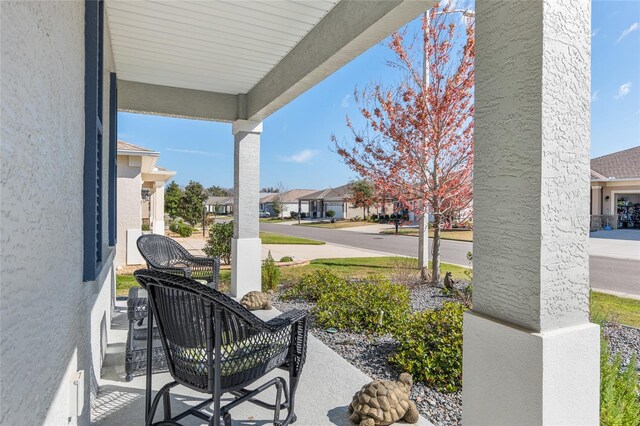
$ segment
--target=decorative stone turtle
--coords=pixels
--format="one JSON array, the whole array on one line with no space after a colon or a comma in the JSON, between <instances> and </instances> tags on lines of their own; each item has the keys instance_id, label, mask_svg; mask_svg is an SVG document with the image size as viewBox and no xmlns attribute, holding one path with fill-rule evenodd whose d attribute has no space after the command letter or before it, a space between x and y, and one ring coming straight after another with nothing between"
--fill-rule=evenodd
<instances>
[{"instance_id":1,"label":"decorative stone turtle","mask_svg":"<svg viewBox=\"0 0 640 426\"><path fill-rule=\"evenodd\" d=\"M259 291L251 291L243 296L240 302L244 307L250 310L271 310L272 308L270 300L271 292L264 293Z\"/></svg>"},{"instance_id":2,"label":"decorative stone turtle","mask_svg":"<svg viewBox=\"0 0 640 426\"><path fill-rule=\"evenodd\" d=\"M376 380L364 386L355 394L349 407L349 411L351 415L350 420L360 426L379 426L390 425L400 420L413 424L417 423L419 419L419 414L415 403L408 398L413 384L411 375L407 373L402 373L398 381Z\"/></svg>"}]
</instances>

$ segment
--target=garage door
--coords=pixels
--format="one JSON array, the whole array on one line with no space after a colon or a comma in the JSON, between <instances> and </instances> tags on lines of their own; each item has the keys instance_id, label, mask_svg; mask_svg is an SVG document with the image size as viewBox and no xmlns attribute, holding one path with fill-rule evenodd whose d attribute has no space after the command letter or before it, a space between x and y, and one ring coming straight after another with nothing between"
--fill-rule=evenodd
<instances>
[{"instance_id":1,"label":"garage door","mask_svg":"<svg viewBox=\"0 0 640 426\"><path fill-rule=\"evenodd\" d=\"M327 205L326 210L332 210L336 213L334 217L337 219L342 219L344 214L343 211L343 206L341 205Z\"/></svg>"}]
</instances>

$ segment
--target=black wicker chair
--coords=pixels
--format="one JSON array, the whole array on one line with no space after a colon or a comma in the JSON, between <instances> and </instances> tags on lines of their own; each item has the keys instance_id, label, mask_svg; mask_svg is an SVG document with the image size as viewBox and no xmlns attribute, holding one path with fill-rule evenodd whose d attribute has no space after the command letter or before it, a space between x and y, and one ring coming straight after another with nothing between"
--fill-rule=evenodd
<instances>
[{"instance_id":1,"label":"black wicker chair","mask_svg":"<svg viewBox=\"0 0 640 426\"><path fill-rule=\"evenodd\" d=\"M155 234L143 234L138 238L137 243L138 249L145 260L148 268L171 274L187 277L198 281L203 280L210 286L217 289L220 266L220 262L219 258L196 257L190 254L187 250L174 240L166 236Z\"/></svg>"},{"instance_id":2,"label":"black wicker chair","mask_svg":"<svg viewBox=\"0 0 640 426\"><path fill-rule=\"evenodd\" d=\"M205 258L193 256L177 242L165 236L154 234L145 234L138 238L137 243L140 252L147 263L148 268L187 277L206 282L210 286L217 289L220 265L219 258ZM147 296L145 291L134 287L130 289L127 304L129 327L125 351L125 381L131 381L136 373L145 371L147 356L146 336ZM155 340L153 345L154 371L166 371L166 363L161 343L156 329L154 329Z\"/></svg>"},{"instance_id":3,"label":"black wicker chair","mask_svg":"<svg viewBox=\"0 0 640 426\"><path fill-rule=\"evenodd\" d=\"M152 353L153 337L152 327L155 320L173 381L163 386L152 401L152 361L147 362L146 407L146 424L151 426L159 401L163 398L164 420L155 424L175 424L184 417L192 415L208 421L210 425L218 426L222 416L225 426L231 425L230 409L246 401L274 410L274 425L287 425L297 420L294 410L295 394L301 371L305 362L308 325L305 311L290 311L266 322L261 320L230 297L190 279L151 270L138 270L134 274L141 286L147 290L151 309L148 316L147 341L148 353ZM179 384L211 396L207 400L173 417L171 413L169 390ZM251 390L246 388L269 372L277 368L288 370L288 385L282 377L276 377ZM271 386L276 387L276 400L274 404L269 404L254 397ZM221 406L221 395L229 392L236 397L225 406ZM213 404L213 415L209 416L200 410ZM287 409L287 417L281 422L279 417L281 409Z\"/></svg>"}]
</instances>

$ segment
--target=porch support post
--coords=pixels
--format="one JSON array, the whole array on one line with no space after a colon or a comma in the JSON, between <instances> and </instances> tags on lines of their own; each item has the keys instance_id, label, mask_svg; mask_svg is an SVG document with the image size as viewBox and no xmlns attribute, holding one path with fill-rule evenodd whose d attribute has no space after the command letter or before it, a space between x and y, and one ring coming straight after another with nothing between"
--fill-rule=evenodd
<instances>
[{"instance_id":1,"label":"porch support post","mask_svg":"<svg viewBox=\"0 0 640 426\"><path fill-rule=\"evenodd\" d=\"M164 235L165 231L164 214L164 181L159 181L154 183L155 189L151 199L152 205L153 222L153 226L152 230L154 234Z\"/></svg>"},{"instance_id":2,"label":"porch support post","mask_svg":"<svg viewBox=\"0 0 640 426\"><path fill-rule=\"evenodd\" d=\"M602 187L600 186L591 186L592 195L591 202L592 209L591 214L597 216L602 215L601 201L602 197L601 193Z\"/></svg>"},{"instance_id":3,"label":"porch support post","mask_svg":"<svg viewBox=\"0 0 640 426\"><path fill-rule=\"evenodd\" d=\"M523 2L478 0L476 4L477 45L475 105L474 232L474 281L473 310L465 314L463 364L463 425L519 425L566 424L599 425L599 328L589 322L589 275L588 252L590 169L589 164L590 94L590 2L581 0Z\"/></svg>"},{"instance_id":4,"label":"porch support post","mask_svg":"<svg viewBox=\"0 0 640 426\"><path fill-rule=\"evenodd\" d=\"M260 135L262 131L262 122L243 120L233 122L232 129L234 137L234 207L233 211L234 225L234 231L232 246L231 292L233 296L241 297L250 291L261 289L261 241L259 237L259 215L260 149Z\"/></svg>"}]
</instances>

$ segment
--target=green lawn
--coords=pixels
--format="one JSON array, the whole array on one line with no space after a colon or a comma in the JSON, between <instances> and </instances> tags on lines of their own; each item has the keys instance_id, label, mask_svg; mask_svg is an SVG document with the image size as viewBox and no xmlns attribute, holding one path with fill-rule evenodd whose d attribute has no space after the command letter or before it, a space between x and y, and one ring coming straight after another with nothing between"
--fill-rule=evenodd
<instances>
[{"instance_id":1,"label":"green lawn","mask_svg":"<svg viewBox=\"0 0 640 426\"><path fill-rule=\"evenodd\" d=\"M473 240L473 231L447 231L445 230L440 232L441 239L446 240L450 240L472 242ZM399 234L403 235L414 236L418 236L420 231L416 228L399 228ZM395 229L388 229L380 232L383 234L395 234ZM433 239L433 230L429 230L429 237Z\"/></svg>"},{"instance_id":2,"label":"green lawn","mask_svg":"<svg viewBox=\"0 0 640 426\"><path fill-rule=\"evenodd\" d=\"M330 269L337 274L348 278L361 277L373 274L380 274L393 277L395 276L411 274L418 274L417 267L417 259L413 258L399 257L363 257L361 258L340 258L320 259L312 260L309 265L300 267L281 269L281 282L288 282L294 281L302 276L302 275L322 269ZM442 263L442 272L451 271L453 279L457 280L468 279L464 272L466 268L460 266Z\"/></svg>"},{"instance_id":3,"label":"green lawn","mask_svg":"<svg viewBox=\"0 0 640 426\"><path fill-rule=\"evenodd\" d=\"M263 244L290 244L313 245L324 245L326 242L321 241L280 234L268 232L260 232L260 236Z\"/></svg>"},{"instance_id":4,"label":"green lawn","mask_svg":"<svg viewBox=\"0 0 640 426\"><path fill-rule=\"evenodd\" d=\"M333 223L329 222L311 222L303 223L298 224L301 226L305 226L322 228L337 229L354 227L365 226L375 224L370 222L364 221L353 221L346 220L342 221L337 221Z\"/></svg>"},{"instance_id":5,"label":"green lawn","mask_svg":"<svg viewBox=\"0 0 640 426\"><path fill-rule=\"evenodd\" d=\"M259 221L265 223L281 223L289 221L284 219L278 218L260 218Z\"/></svg>"},{"instance_id":6,"label":"green lawn","mask_svg":"<svg viewBox=\"0 0 640 426\"><path fill-rule=\"evenodd\" d=\"M128 292L130 288L138 286L137 282L133 275L116 275L116 296L128 296Z\"/></svg>"},{"instance_id":7,"label":"green lawn","mask_svg":"<svg viewBox=\"0 0 640 426\"><path fill-rule=\"evenodd\" d=\"M591 291L591 311L594 318L604 319L610 322L615 322L640 328L640 300L628 299L602 293Z\"/></svg>"}]
</instances>

